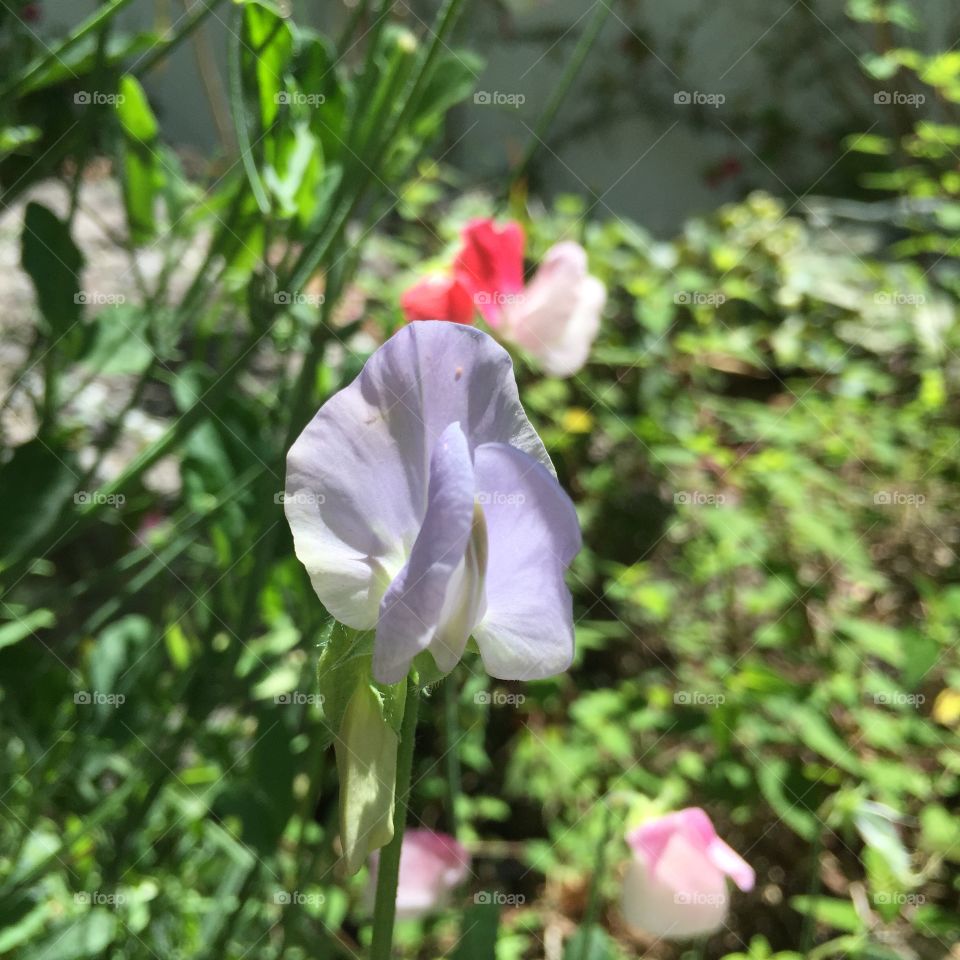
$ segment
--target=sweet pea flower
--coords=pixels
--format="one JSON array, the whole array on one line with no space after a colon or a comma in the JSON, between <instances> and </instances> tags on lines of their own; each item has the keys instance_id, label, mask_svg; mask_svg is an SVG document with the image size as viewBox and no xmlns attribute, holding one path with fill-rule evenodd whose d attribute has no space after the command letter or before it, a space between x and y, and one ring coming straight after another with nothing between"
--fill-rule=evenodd
<instances>
[{"instance_id":1,"label":"sweet pea flower","mask_svg":"<svg viewBox=\"0 0 960 960\"><path fill-rule=\"evenodd\" d=\"M568 378L583 367L598 331L607 293L602 283L588 273L586 252L579 244L566 240L551 247L529 285L523 283L524 235L519 223L511 222L498 228L491 219L477 219L467 224L451 278L427 278L405 292L400 302L408 320L447 319L462 323L472 321L474 307L503 342L516 344L535 357L549 375Z\"/></svg>"},{"instance_id":2,"label":"sweet pea flower","mask_svg":"<svg viewBox=\"0 0 960 960\"><path fill-rule=\"evenodd\" d=\"M401 306L407 319L411 321L418 320L444 319L463 324L472 324L475 309L472 295L465 285L455 277L435 276L428 276L405 291L401 298Z\"/></svg>"},{"instance_id":3,"label":"sweet pea flower","mask_svg":"<svg viewBox=\"0 0 960 960\"><path fill-rule=\"evenodd\" d=\"M722 926L728 911L727 876L744 892L752 889L755 879L754 871L729 845L719 838L707 814L701 808L689 808L648 820L627 835L627 841L634 854L624 880L622 905L624 917L633 926L659 937L671 939L682 939L711 933Z\"/></svg>"},{"instance_id":4,"label":"sweet pea flower","mask_svg":"<svg viewBox=\"0 0 960 960\"><path fill-rule=\"evenodd\" d=\"M574 506L557 481L544 447L522 409L509 355L482 330L449 322L428 321L404 327L370 357L357 379L326 402L289 451L285 506L296 550L321 601L340 622L358 630L375 630L371 673L379 683L392 684L404 679L415 656L428 649L440 671L449 673L460 659L471 636L475 639L487 673L501 679L539 679L566 670L573 653L572 601L563 576L581 544Z\"/></svg>"},{"instance_id":5,"label":"sweet pea flower","mask_svg":"<svg viewBox=\"0 0 960 960\"><path fill-rule=\"evenodd\" d=\"M402 841L396 902L397 919L418 919L443 908L449 903L450 895L469 875L471 858L467 850L451 836L426 829L406 830ZM368 901L373 902L376 884L378 857L375 853L372 858Z\"/></svg>"},{"instance_id":6,"label":"sweet pea flower","mask_svg":"<svg viewBox=\"0 0 960 960\"><path fill-rule=\"evenodd\" d=\"M523 292L523 263L525 239L521 225L512 221L499 228L491 219L475 219L468 223L462 233L462 246L454 264L454 274L470 293L477 308L487 323L495 329L500 325L504 306Z\"/></svg>"},{"instance_id":7,"label":"sweet pea flower","mask_svg":"<svg viewBox=\"0 0 960 960\"><path fill-rule=\"evenodd\" d=\"M600 280L588 274L586 253L578 243L560 242L548 250L543 262L521 296L506 306L501 327L504 339L518 345L537 358L544 369L551 376L568 377L580 370L587 361L592 344L599 330L601 314L606 301L606 290Z\"/></svg>"}]
</instances>

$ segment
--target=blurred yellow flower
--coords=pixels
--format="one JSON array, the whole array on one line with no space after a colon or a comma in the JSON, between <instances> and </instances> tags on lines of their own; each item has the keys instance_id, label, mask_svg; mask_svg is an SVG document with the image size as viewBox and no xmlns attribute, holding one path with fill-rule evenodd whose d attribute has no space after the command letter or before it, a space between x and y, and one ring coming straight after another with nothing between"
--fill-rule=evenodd
<instances>
[{"instance_id":1,"label":"blurred yellow flower","mask_svg":"<svg viewBox=\"0 0 960 960\"><path fill-rule=\"evenodd\" d=\"M946 726L956 725L960 719L960 691L949 688L946 688L939 693L935 701L932 712L934 720Z\"/></svg>"},{"instance_id":2,"label":"blurred yellow flower","mask_svg":"<svg viewBox=\"0 0 960 960\"><path fill-rule=\"evenodd\" d=\"M573 407L566 410L563 415L562 424L564 430L569 433L580 434L588 433L592 430L594 421L592 416L587 410L577 407Z\"/></svg>"}]
</instances>

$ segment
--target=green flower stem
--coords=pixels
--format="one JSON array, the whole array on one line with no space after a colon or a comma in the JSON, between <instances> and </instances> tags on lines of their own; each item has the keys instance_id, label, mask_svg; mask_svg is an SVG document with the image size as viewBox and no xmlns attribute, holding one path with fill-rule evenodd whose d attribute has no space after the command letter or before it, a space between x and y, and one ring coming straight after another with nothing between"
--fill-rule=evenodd
<instances>
[{"instance_id":1,"label":"green flower stem","mask_svg":"<svg viewBox=\"0 0 960 960\"><path fill-rule=\"evenodd\" d=\"M394 835L392 840L381 852L378 870L370 960L390 960L392 947L400 857L407 811L419 700L419 693L416 680L412 676L407 678L407 692L397 762L397 778L394 806Z\"/></svg>"},{"instance_id":2,"label":"green flower stem","mask_svg":"<svg viewBox=\"0 0 960 960\"><path fill-rule=\"evenodd\" d=\"M612 11L612 3L599 2L579 41L549 102L541 114L520 161L511 175L509 185L511 190L516 183L526 175L532 161L545 140L551 126L568 92L609 15Z\"/></svg>"},{"instance_id":3,"label":"green flower stem","mask_svg":"<svg viewBox=\"0 0 960 960\"><path fill-rule=\"evenodd\" d=\"M455 839L459 839L459 828L458 807L460 803L461 787L461 773L458 749L459 738L458 693L451 674L443 684L445 713L446 753L446 773L448 800L448 823L450 833Z\"/></svg>"}]
</instances>

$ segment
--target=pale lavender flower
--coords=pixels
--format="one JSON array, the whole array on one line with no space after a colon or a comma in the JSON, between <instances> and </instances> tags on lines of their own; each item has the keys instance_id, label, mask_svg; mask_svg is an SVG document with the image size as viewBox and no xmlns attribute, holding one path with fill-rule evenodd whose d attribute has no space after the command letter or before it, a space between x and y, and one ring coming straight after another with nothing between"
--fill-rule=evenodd
<instances>
[{"instance_id":1,"label":"pale lavender flower","mask_svg":"<svg viewBox=\"0 0 960 960\"><path fill-rule=\"evenodd\" d=\"M381 683L397 683L406 675L415 656L428 649L440 670L447 673L461 659L470 635L475 638L487 672L497 678L532 680L566 670L574 653L571 598L563 577L581 542L574 506L559 485L545 449L522 409L508 353L479 329L442 321L425 321L404 327L370 357L359 377L322 407L289 451L285 508L299 558L304 564L320 599L337 619L356 630L376 629L372 675Z\"/></svg>"}]
</instances>

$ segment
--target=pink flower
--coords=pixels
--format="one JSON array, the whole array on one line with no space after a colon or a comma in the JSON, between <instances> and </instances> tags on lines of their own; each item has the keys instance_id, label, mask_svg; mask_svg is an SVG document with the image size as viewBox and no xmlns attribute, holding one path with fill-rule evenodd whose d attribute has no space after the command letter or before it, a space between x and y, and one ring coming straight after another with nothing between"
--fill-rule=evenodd
<instances>
[{"instance_id":1,"label":"pink flower","mask_svg":"<svg viewBox=\"0 0 960 960\"><path fill-rule=\"evenodd\" d=\"M408 320L445 319L460 323L471 323L476 308L501 340L518 345L535 357L548 375L569 377L583 367L599 329L601 314L606 301L604 284L588 273L586 252L579 244L569 241L556 244L550 250L528 286L523 283L524 236L520 224L511 221L499 228L491 219L476 219L467 224L462 235L463 244L454 262L453 278L435 277L424 279L405 292L400 301Z\"/></svg>"},{"instance_id":2,"label":"pink flower","mask_svg":"<svg viewBox=\"0 0 960 960\"><path fill-rule=\"evenodd\" d=\"M462 246L454 264L454 274L469 291L482 316L491 327L496 328L500 323L504 303L523 291L523 259L525 238L521 226L513 220L499 229L491 219L476 219L469 222L462 232Z\"/></svg>"},{"instance_id":3,"label":"pink flower","mask_svg":"<svg viewBox=\"0 0 960 960\"><path fill-rule=\"evenodd\" d=\"M453 837L426 829L414 829L405 831L401 851L396 905L398 919L416 919L442 908L446 905L453 890L463 882L469 874L471 862L470 854ZM371 886L375 889L377 858L375 854L372 859Z\"/></svg>"},{"instance_id":4,"label":"pink flower","mask_svg":"<svg viewBox=\"0 0 960 960\"><path fill-rule=\"evenodd\" d=\"M547 374L559 377L568 377L580 370L588 358L591 346L599 330L601 313L606 301L606 290L598 279L588 274L586 252L579 244L569 241L556 244L547 253L542 264L523 294L505 308L502 332L504 339L517 344L538 359Z\"/></svg>"},{"instance_id":5,"label":"pink flower","mask_svg":"<svg viewBox=\"0 0 960 960\"><path fill-rule=\"evenodd\" d=\"M726 882L728 875L744 892L752 889L755 879L754 871L731 847L718 837L708 815L701 808L689 808L647 821L626 836L634 855L624 880L622 905L625 918L632 925L661 938L680 939L711 933L721 927L727 915L729 899Z\"/></svg>"},{"instance_id":6,"label":"pink flower","mask_svg":"<svg viewBox=\"0 0 960 960\"><path fill-rule=\"evenodd\" d=\"M404 292L401 298L401 306L408 321L433 320L446 320L463 324L471 324L474 316L474 302L471 293L458 279L442 276L429 276L419 281Z\"/></svg>"}]
</instances>

